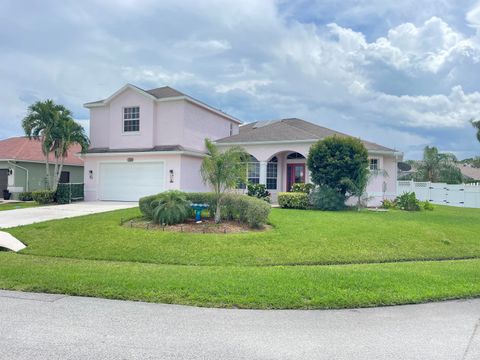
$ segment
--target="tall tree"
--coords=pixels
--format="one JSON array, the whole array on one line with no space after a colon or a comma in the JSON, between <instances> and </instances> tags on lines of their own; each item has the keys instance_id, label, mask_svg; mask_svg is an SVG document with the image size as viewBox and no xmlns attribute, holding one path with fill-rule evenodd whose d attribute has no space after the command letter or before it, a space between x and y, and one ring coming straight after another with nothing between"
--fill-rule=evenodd
<instances>
[{"instance_id":1,"label":"tall tree","mask_svg":"<svg viewBox=\"0 0 480 360\"><path fill-rule=\"evenodd\" d=\"M45 157L46 169L46 179L47 187L52 190L56 190L62 171L65 158L68 154L68 150L75 144L79 144L84 152L87 150L89 145L89 140L83 128L73 120L71 112L62 105L57 105L51 100L47 100L43 102L39 101L31 105L28 109L28 113L22 122L22 126L27 136L31 139L41 140L42 146L42 151ZM53 152L55 160L53 179L50 173L50 153Z\"/></svg>"},{"instance_id":2,"label":"tall tree","mask_svg":"<svg viewBox=\"0 0 480 360\"><path fill-rule=\"evenodd\" d=\"M480 120L471 120L471 123L473 127L477 130L476 136L478 141L480 142Z\"/></svg>"},{"instance_id":3,"label":"tall tree","mask_svg":"<svg viewBox=\"0 0 480 360\"><path fill-rule=\"evenodd\" d=\"M52 132L55 125L56 104L51 100L47 100L43 102L38 101L29 106L27 116L23 119L22 124L25 133L29 138L41 141L41 147L45 158L46 172L46 187L51 188L52 183L51 181L49 155L53 148Z\"/></svg>"},{"instance_id":4,"label":"tall tree","mask_svg":"<svg viewBox=\"0 0 480 360\"><path fill-rule=\"evenodd\" d=\"M432 147L426 146L424 149L423 160L417 163L417 171L413 178L417 181L441 182L454 183L461 183L463 179L462 175L456 164L456 157L452 154L444 153L440 153L436 147Z\"/></svg>"},{"instance_id":5,"label":"tall tree","mask_svg":"<svg viewBox=\"0 0 480 360\"><path fill-rule=\"evenodd\" d=\"M53 186L54 191L58 186L63 168L65 159L68 155L68 152L71 147L76 144L80 145L82 153L88 149L90 143L83 127L77 123L71 118L70 111L66 109L64 109L58 113L58 118L53 137L54 138L53 145L54 153L56 162L55 162Z\"/></svg>"},{"instance_id":6,"label":"tall tree","mask_svg":"<svg viewBox=\"0 0 480 360\"><path fill-rule=\"evenodd\" d=\"M246 178L246 164L249 156L242 147L234 146L222 152L218 148L214 143L206 138L205 143L207 151L207 155L203 160L201 167L201 173L204 183L211 186L215 194L216 205L215 214L215 222L219 223L221 219L221 207L224 196L227 191L236 187L241 182L245 182Z\"/></svg>"}]
</instances>

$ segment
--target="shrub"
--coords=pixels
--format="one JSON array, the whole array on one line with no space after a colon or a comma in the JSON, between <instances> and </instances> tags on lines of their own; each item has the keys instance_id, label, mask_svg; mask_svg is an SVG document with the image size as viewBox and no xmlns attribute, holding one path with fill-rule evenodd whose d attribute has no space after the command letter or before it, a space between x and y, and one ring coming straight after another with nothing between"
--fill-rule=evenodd
<instances>
[{"instance_id":1,"label":"shrub","mask_svg":"<svg viewBox=\"0 0 480 360\"><path fill-rule=\"evenodd\" d=\"M310 183L294 183L291 188L291 191L294 192L298 192L303 193L310 194L315 187L315 185Z\"/></svg>"},{"instance_id":2,"label":"shrub","mask_svg":"<svg viewBox=\"0 0 480 360\"><path fill-rule=\"evenodd\" d=\"M248 224L251 227L259 227L266 223L270 212L271 206L266 202L256 198L238 194L226 194L223 198L221 204L221 219L237 220L240 222ZM205 203L209 205L210 214L212 215L216 205L215 194L210 192L208 193L184 193L186 199L192 203ZM147 196L140 199L139 206L141 211L146 217L151 219L153 215L152 204L157 199L162 196L163 193L155 195Z\"/></svg>"},{"instance_id":3,"label":"shrub","mask_svg":"<svg viewBox=\"0 0 480 360\"><path fill-rule=\"evenodd\" d=\"M191 208L190 203L187 199L185 193L175 190L171 190L161 194L151 202L151 208L152 220L156 223L168 225L181 223L185 221L191 213Z\"/></svg>"},{"instance_id":4,"label":"shrub","mask_svg":"<svg viewBox=\"0 0 480 360\"><path fill-rule=\"evenodd\" d=\"M264 201L262 202L255 201L253 202L249 202L248 206L246 207L245 220L248 225L253 228L258 228L264 225L267 221L271 208L269 204Z\"/></svg>"},{"instance_id":5,"label":"shrub","mask_svg":"<svg viewBox=\"0 0 480 360\"><path fill-rule=\"evenodd\" d=\"M302 192L282 192L278 194L278 202L280 207L284 208L307 209L309 205L309 200L307 194Z\"/></svg>"},{"instance_id":6,"label":"shrub","mask_svg":"<svg viewBox=\"0 0 480 360\"><path fill-rule=\"evenodd\" d=\"M344 209L346 207L345 204L346 199L344 195L338 190L326 186L322 186L314 190L310 195L310 202L315 209L322 210L336 211Z\"/></svg>"},{"instance_id":7,"label":"shrub","mask_svg":"<svg viewBox=\"0 0 480 360\"><path fill-rule=\"evenodd\" d=\"M428 201L424 201L423 203L422 201L422 208L425 210L430 211L434 210L434 206Z\"/></svg>"},{"instance_id":8,"label":"shrub","mask_svg":"<svg viewBox=\"0 0 480 360\"><path fill-rule=\"evenodd\" d=\"M420 209L420 202L416 197L415 192L406 192L396 198L396 200L397 208L408 211L419 211Z\"/></svg>"},{"instance_id":9,"label":"shrub","mask_svg":"<svg viewBox=\"0 0 480 360\"><path fill-rule=\"evenodd\" d=\"M352 183L357 189L356 193L362 193L366 185L368 174L368 151L359 139L348 137L330 136L312 145L309 152L307 163L309 169L311 173L311 179L316 185L323 186L327 186L338 191L343 195L348 191L352 189Z\"/></svg>"},{"instance_id":10,"label":"shrub","mask_svg":"<svg viewBox=\"0 0 480 360\"><path fill-rule=\"evenodd\" d=\"M387 209L393 209L397 206L396 205L395 201L389 200L390 199L386 199L382 201L382 208Z\"/></svg>"},{"instance_id":11,"label":"shrub","mask_svg":"<svg viewBox=\"0 0 480 360\"><path fill-rule=\"evenodd\" d=\"M21 201L33 201L32 192L20 192L18 195L18 199Z\"/></svg>"},{"instance_id":12,"label":"shrub","mask_svg":"<svg viewBox=\"0 0 480 360\"><path fill-rule=\"evenodd\" d=\"M71 202L71 194L70 189L66 186L62 186L62 184L59 184L56 191L56 202L59 204L66 204Z\"/></svg>"},{"instance_id":13,"label":"shrub","mask_svg":"<svg viewBox=\"0 0 480 360\"><path fill-rule=\"evenodd\" d=\"M162 194L154 194L156 195L151 195L143 197L139 199L139 208L144 217L148 219L152 219L153 216L152 207L151 205L154 200L158 198Z\"/></svg>"},{"instance_id":14,"label":"shrub","mask_svg":"<svg viewBox=\"0 0 480 360\"><path fill-rule=\"evenodd\" d=\"M247 195L251 197L255 197L261 199L265 201L270 202L270 192L267 191L266 186L265 184L248 184L247 187L247 191L248 189Z\"/></svg>"},{"instance_id":15,"label":"shrub","mask_svg":"<svg viewBox=\"0 0 480 360\"><path fill-rule=\"evenodd\" d=\"M53 202L55 197L55 192L50 190L40 190L36 191L32 191L32 199L39 204L48 204Z\"/></svg>"}]
</instances>

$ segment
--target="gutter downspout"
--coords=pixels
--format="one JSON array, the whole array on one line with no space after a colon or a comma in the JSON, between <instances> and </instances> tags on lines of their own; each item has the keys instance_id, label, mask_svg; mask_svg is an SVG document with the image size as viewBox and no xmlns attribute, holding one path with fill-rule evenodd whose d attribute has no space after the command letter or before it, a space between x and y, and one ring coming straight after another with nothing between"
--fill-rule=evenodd
<instances>
[{"instance_id":1,"label":"gutter downspout","mask_svg":"<svg viewBox=\"0 0 480 360\"><path fill-rule=\"evenodd\" d=\"M26 187L25 191L28 192L29 190L29 170L17 164L10 162L12 161L7 161L7 163L15 167L17 167L25 171L26 173Z\"/></svg>"}]
</instances>

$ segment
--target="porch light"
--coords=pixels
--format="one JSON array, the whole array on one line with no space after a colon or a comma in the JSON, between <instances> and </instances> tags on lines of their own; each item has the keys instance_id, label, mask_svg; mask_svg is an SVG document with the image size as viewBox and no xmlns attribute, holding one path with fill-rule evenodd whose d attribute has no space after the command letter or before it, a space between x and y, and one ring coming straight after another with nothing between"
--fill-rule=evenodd
<instances>
[{"instance_id":1,"label":"porch light","mask_svg":"<svg viewBox=\"0 0 480 360\"><path fill-rule=\"evenodd\" d=\"M171 183L175 182L174 181L174 171L175 170L171 169L169 170L170 182Z\"/></svg>"},{"instance_id":2,"label":"porch light","mask_svg":"<svg viewBox=\"0 0 480 360\"><path fill-rule=\"evenodd\" d=\"M93 179L93 170L89 170L89 178L92 179Z\"/></svg>"},{"instance_id":3,"label":"porch light","mask_svg":"<svg viewBox=\"0 0 480 360\"><path fill-rule=\"evenodd\" d=\"M9 168L11 169L8 169L8 175L13 175L13 169Z\"/></svg>"}]
</instances>

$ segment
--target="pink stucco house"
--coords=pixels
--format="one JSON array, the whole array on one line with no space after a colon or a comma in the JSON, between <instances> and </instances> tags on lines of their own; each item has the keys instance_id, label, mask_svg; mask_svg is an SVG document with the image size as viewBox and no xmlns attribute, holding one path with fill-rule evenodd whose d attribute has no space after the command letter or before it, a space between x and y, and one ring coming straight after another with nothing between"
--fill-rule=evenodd
<instances>
[{"instance_id":1,"label":"pink stucco house","mask_svg":"<svg viewBox=\"0 0 480 360\"><path fill-rule=\"evenodd\" d=\"M90 131L91 147L84 156L85 178L85 195L87 200L113 200L136 201L139 197L171 189L180 189L184 191L209 191L202 181L199 171L204 153L204 138L213 139L222 149L234 145L241 145L252 155L248 168L249 182L266 184L275 202L278 192L289 190L294 182L309 182L309 174L305 163L310 146L318 140L331 135L348 136L303 120L294 118L269 121L262 121L241 125L241 121L200 101L169 87L146 90L128 84L106 99L85 104L90 111ZM393 198L396 194L397 163L402 157L401 152L367 141L363 141L369 152L371 170L386 170L373 178L366 189L371 197L370 204L376 205L384 198Z\"/></svg>"}]
</instances>

